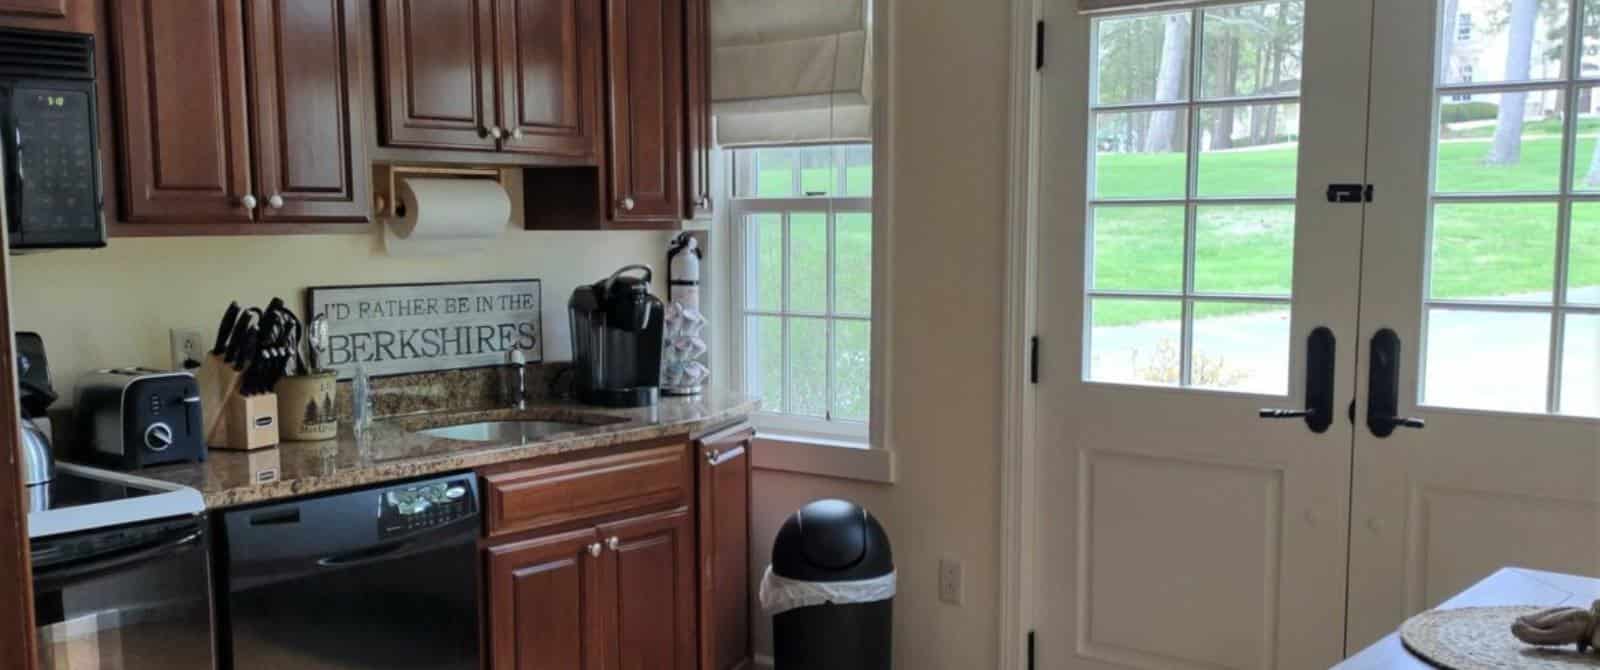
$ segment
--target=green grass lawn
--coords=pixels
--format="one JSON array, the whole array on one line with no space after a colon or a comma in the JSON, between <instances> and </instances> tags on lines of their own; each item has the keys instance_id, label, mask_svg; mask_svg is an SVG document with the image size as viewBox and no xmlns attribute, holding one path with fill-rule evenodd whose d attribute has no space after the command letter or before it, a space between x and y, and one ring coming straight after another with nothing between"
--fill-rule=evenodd
<instances>
[{"instance_id":1,"label":"green grass lawn","mask_svg":"<svg viewBox=\"0 0 1600 670\"><path fill-rule=\"evenodd\" d=\"M1481 298L1552 291L1556 228L1556 206L1545 203L1442 205L1435 214L1431 285L1434 298ZM1286 295L1290 286L1293 237L1291 206L1200 206L1197 211L1195 275L1197 290ZM1100 289L1180 290L1183 270L1183 206L1103 206L1094 212L1094 285ZM1462 134L1480 140L1445 142L1439 147L1438 192L1550 192L1557 189L1560 157L1559 126L1542 120L1528 125L1525 135L1552 135L1524 140L1520 164L1504 167L1483 164L1492 128L1472 129ZM1271 149L1204 153L1199 156L1198 187L1200 196L1292 195L1298 153L1292 148ZM1186 166L1183 154L1161 154L1100 154L1095 164L1097 198L1183 197ZM1600 204L1575 206L1571 247L1570 287L1600 286ZM1175 301L1117 300L1094 310L1095 325L1112 326L1173 318ZM1580 167L1574 181L1582 181L1596 138L1580 136L1574 155ZM1214 315L1280 309L1261 305L1207 304L1205 312ZM1600 129L1600 120L1584 120L1579 129Z\"/></svg>"}]
</instances>

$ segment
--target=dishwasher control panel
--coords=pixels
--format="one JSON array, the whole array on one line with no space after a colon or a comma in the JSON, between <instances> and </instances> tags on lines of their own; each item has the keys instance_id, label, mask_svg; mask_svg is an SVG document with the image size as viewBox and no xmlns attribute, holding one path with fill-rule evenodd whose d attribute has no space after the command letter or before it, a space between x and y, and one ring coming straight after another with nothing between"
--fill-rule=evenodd
<instances>
[{"instance_id":1,"label":"dishwasher control panel","mask_svg":"<svg viewBox=\"0 0 1600 670\"><path fill-rule=\"evenodd\" d=\"M462 519L476 516L479 511L473 475L455 477L392 487L381 491L378 527L380 540L425 530L452 523Z\"/></svg>"}]
</instances>

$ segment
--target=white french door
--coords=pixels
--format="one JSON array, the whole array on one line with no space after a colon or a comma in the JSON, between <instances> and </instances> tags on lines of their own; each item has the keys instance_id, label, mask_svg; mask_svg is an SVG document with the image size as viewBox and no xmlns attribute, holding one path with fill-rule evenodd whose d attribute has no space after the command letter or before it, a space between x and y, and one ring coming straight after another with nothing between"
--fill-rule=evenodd
<instances>
[{"instance_id":1,"label":"white french door","mask_svg":"<svg viewBox=\"0 0 1600 670\"><path fill-rule=\"evenodd\" d=\"M1600 152L1596 148L1600 127L1600 54L1600 0L1434 0L1386 3L1374 30L1368 177L1379 193L1366 208L1360 335L1350 554L1349 651L1356 651L1394 628L1406 615L1434 606L1505 564L1600 576ZM1398 374L1384 368L1386 353L1372 339L1385 329L1394 333ZM1418 417L1425 428L1397 427L1385 438L1385 416ZM1399 405L1391 414L1382 404L1391 387Z\"/></svg>"},{"instance_id":2,"label":"white french door","mask_svg":"<svg viewBox=\"0 0 1600 670\"><path fill-rule=\"evenodd\" d=\"M1325 668L1343 655L1352 426L1343 413L1354 393L1362 207L1329 202L1328 184L1363 183L1371 0L1274 0L1083 16L1071 1L1057 0L1045 8L1053 55L1040 81L1039 331L1044 347L1037 398L1036 654L1041 668ZM1259 419L1261 408L1303 409L1318 405L1311 419ZM1319 328L1332 337L1311 344Z\"/></svg>"},{"instance_id":3,"label":"white french door","mask_svg":"<svg viewBox=\"0 0 1600 670\"><path fill-rule=\"evenodd\" d=\"M1600 0L1273 0L1161 3L1122 12L1080 15L1075 1L1055 0L1044 8L1053 50L1039 87L1038 330L1044 345L1036 417L1034 625L1043 668L1325 668L1505 564L1600 575L1600 54Z\"/></svg>"}]
</instances>

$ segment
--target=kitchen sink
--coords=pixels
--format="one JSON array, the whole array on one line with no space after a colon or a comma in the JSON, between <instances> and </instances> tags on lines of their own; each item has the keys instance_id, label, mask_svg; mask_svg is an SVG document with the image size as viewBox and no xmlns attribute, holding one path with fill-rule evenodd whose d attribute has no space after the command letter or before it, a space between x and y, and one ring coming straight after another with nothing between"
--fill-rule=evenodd
<instances>
[{"instance_id":1,"label":"kitchen sink","mask_svg":"<svg viewBox=\"0 0 1600 670\"><path fill-rule=\"evenodd\" d=\"M505 421L491 421L442 427L418 431L420 434L434 437L465 441L511 443L535 441L552 435L586 429L594 427L598 424L545 420L509 420Z\"/></svg>"}]
</instances>

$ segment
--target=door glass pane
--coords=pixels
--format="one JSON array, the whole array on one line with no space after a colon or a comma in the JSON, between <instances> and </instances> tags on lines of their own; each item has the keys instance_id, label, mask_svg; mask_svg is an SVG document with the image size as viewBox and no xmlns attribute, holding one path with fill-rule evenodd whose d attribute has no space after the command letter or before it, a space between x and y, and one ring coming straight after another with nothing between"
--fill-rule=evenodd
<instances>
[{"instance_id":1,"label":"door glass pane","mask_svg":"<svg viewBox=\"0 0 1600 670\"><path fill-rule=\"evenodd\" d=\"M1600 315L1588 314L1570 314L1565 319L1561 397L1561 413L1574 415L1600 417Z\"/></svg>"},{"instance_id":2,"label":"door glass pane","mask_svg":"<svg viewBox=\"0 0 1600 670\"><path fill-rule=\"evenodd\" d=\"M789 327L790 364L789 369L790 413L819 417L825 416L828 406L827 382L828 360L828 345L827 320L818 318L791 318L788 323Z\"/></svg>"},{"instance_id":3,"label":"door glass pane","mask_svg":"<svg viewBox=\"0 0 1600 670\"><path fill-rule=\"evenodd\" d=\"M1092 329L1090 341L1089 379L1096 381L1142 384L1177 385L1181 379L1181 333L1182 305L1178 300L1151 300L1095 298L1090 305Z\"/></svg>"},{"instance_id":4,"label":"door glass pane","mask_svg":"<svg viewBox=\"0 0 1600 670\"><path fill-rule=\"evenodd\" d=\"M1191 386L1277 395L1285 394L1288 382L1290 305L1230 302L1197 302L1194 306L1194 352L1190 364Z\"/></svg>"},{"instance_id":5,"label":"door glass pane","mask_svg":"<svg viewBox=\"0 0 1600 670\"><path fill-rule=\"evenodd\" d=\"M1427 312L1423 404L1475 409L1528 412L1546 412L1547 371L1549 367L1550 317L1548 313L1431 308Z\"/></svg>"},{"instance_id":6,"label":"door glass pane","mask_svg":"<svg viewBox=\"0 0 1600 670\"><path fill-rule=\"evenodd\" d=\"M751 260L750 264L747 299L750 308L765 311L778 311L782 309L783 229L781 214L753 214L746 219L751 233L746 238L750 247L747 251Z\"/></svg>"},{"instance_id":7,"label":"door glass pane","mask_svg":"<svg viewBox=\"0 0 1600 670\"><path fill-rule=\"evenodd\" d=\"M1148 111L1101 113L1096 115L1094 174L1094 197L1101 199L1114 198L1182 198L1186 192L1187 111L1181 107Z\"/></svg>"},{"instance_id":8,"label":"door glass pane","mask_svg":"<svg viewBox=\"0 0 1600 670\"><path fill-rule=\"evenodd\" d=\"M1569 257L1567 299L1568 303L1588 305L1600 305L1600 203L1573 203L1572 208L1572 218L1569 239Z\"/></svg>"},{"instance_id":9,"label":"door glass pane","mask_svg":"<svg viewBox=\"0 0 1600 670\"><path fill-rule=\"evenodd\" d=\"M1294 205L1202 206L1197 209L1195 251L1195 288L1197 292L1275 295L1288 296L1292 285L1294 229Z\"/></svg>"},{"instance_id":10,"label":"door glass pane","mask_svg":"<svg viewBox=\"0 0 1600 670\"><path fill-rule=\"evenodd\" d=\"M1569 9L1568 0L1444 0L1443 38L1440 80L1445 85L1493 82L1515 82L1562 78Z\"/></svg>"},{"instance_id":11,"label":"door glass pane","mask_svg":"<svg viewBox=\"0 0 1600 670\"><path fill-rule=\"evenodd\" d=\"M1183 289L1185 207L1181 206L1101 206L1093 209L1093 288L1100 290L1149 290L1179 292Z\"/></svg>"},{"instance_id":12,"label":"door glass pane","mask_svg":"<svg viewBox=\"0 0 1600 670\"><path fill-rule=\"evenodd\" d=\"M763 411L784 412L785 401L782 318L774 316L755 316L747 318L746 387L751 395L761 398Z\"/></svg>"},{"instance_id":13,"label":"door glass pane","mask_svg":"<svg viewBox=\"0 0 1600 670\"><path fill-rule=\"evenodd\" d=\"M790 280L789 312L824 313L827 307L827 216L823 213L810 213L794 212L789 214L790 254Z\"/></svg>"},{"instance_id":14,"label":"door glass pane","mask_svg":"<svg viewBox=\"0 0 1600 670\"><path fill-rule=\"evenodd\" d=\"M872 236L871 213L840 213L835 215L836 252L835 291L836 312L866 316L871 313L872 273Z\"/></svg>"},{"instance_id":15,"label":"door glass pane","mask_svg":"<svg viewBox=\"0 0 1600 670\"><path fill-rule=\"evenodd\" d=\"M1553 296L1557 206L1554 202L1537 203L1436 204L1433 217L1429 294L1434 299L1483 300L1550 304Z\"/></svg>"},{"instance_id":16,"label":"door glass pane","mask_svg":"<svg viewBox=\"0 0 1600 670\"><path fill-rule=\"evenodd\" d=\"M1202 98L1226 98L1257 95L1298 95L1301 76L1302 29L1304 18L1304 3L1296 1L1219 7L1205 10L1203 19Z\"/></svg>"},{"instance_id":17,"label":"door glass pane","mask_svg":"<svg viewBox=\"0 0 1600 670\"><path fill-rule=\"evenodd\" d=\"M871 332L870 321L840 320L834 322L835 387L832 412L834 418L841 419L864 421L868 418L870 400L870 344Z\"/></svg>"},{"instance_id":18,"label":"door glass pane","mask_svg":"<svg viewBox=\"0 0 1600 670\"><path fill-rule=\"evenodd\" d=\"M1104 19L1096 22L1097 63L1095 99L1098 105L1113 104L1178 101L1188 98L1190 41L1191 35L1190 12L1179 12Z\"/></svg>"},{"instance_id":19,"label":"door glass pane","mask_svg":"<svg viewBox=\"0 0 1600 670\"><path fill-rule=\"evenodd\" d=\"M1582 6L1582 37L1583 47L1582 51L1581 76L1585 78L1593 78L1600 77L1600 0L1584 0Z\"/></svg>"},{"instance_id":20,"label":"door glass pane","mask_svg":"<svg viewBox=\"0 0 1600 670\"><path fill-rule=\"evenodd\" d=\"M1234 196L1292 196L1296 189L1299 108L1297 104L1277 104L1216 107L1203 109L1200 113L1201 150L1198 168L1198 195L1205 197Z\"/></svg>"},{"instance_id":21,"label":"door glass pane","mask_svg":"<svg viewBox=\"0 0 1600 670\"><path fill-rule=\"evenodd\" d=\"M1435 159L1435 192L1440 193L1505 193L1554 192L1558 190L1563 130L1562 93L1557 89L1447 96L1441 99L1438 141Z\"/></svg>"}]
</instances>

